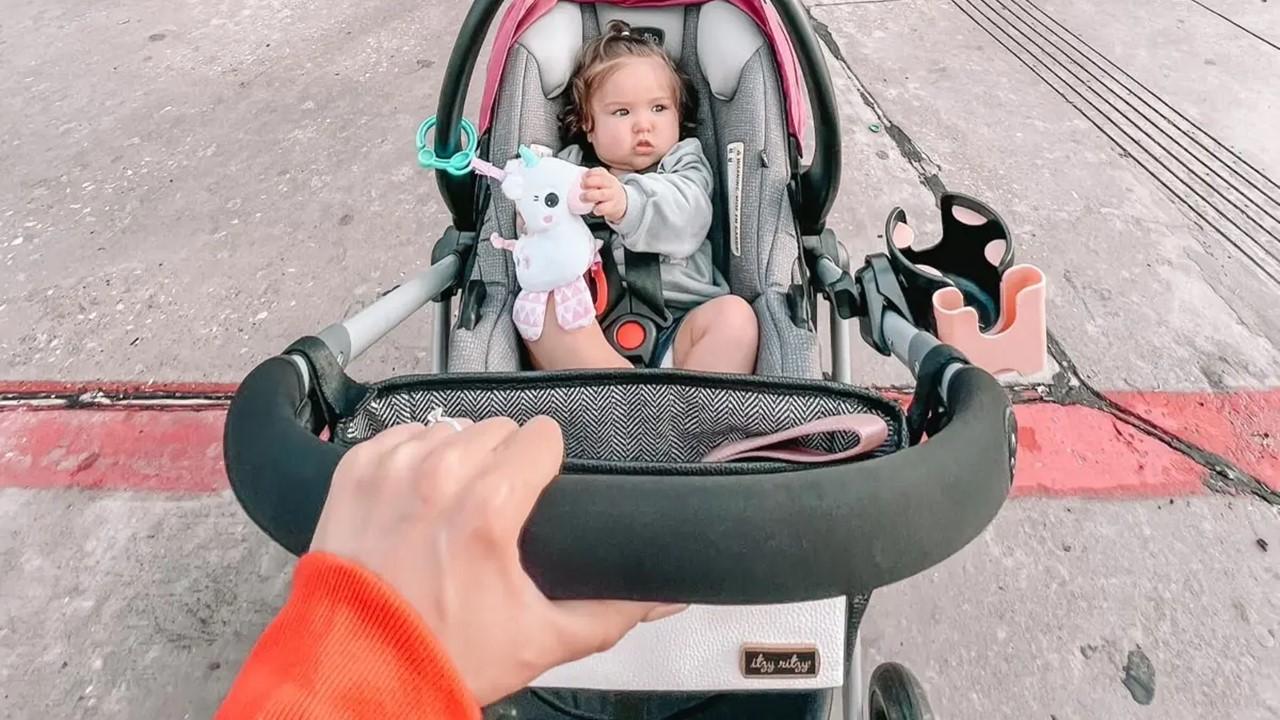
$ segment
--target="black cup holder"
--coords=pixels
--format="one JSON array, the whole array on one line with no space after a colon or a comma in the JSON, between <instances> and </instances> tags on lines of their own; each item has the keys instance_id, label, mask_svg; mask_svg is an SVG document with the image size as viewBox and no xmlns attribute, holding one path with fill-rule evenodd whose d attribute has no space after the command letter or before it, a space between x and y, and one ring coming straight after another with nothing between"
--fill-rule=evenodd
<instances>
[{"instance_id":1,"label":"black cup holder","mask_svg":"<svg viewBox=\"0 0 1280 720\"><path fill-rule=\"evenodd\" d=\"M905 211L899 207L893 210L886 221L885 236L890 263L902 287L912 315L920 326L936 333L932 298L937 290L951 286L960 291L966 304L978 313L980 331L986 332L995 327L1001 316L1001 278L1014 263L1012 239L1005 223L995 211L982 202L963 194L946 193L939 199L943 233L938 242L924 249L912 248L915 231L909 227Z\"/></svg>"}]
</instances>

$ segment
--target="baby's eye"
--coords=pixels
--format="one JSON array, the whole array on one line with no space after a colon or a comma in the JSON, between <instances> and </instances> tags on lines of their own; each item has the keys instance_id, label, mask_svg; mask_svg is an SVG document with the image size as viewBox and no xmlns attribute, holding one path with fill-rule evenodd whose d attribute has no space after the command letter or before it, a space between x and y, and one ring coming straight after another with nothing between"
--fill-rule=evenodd
<instances>
[{"instance_id":1,"label":"baby's eye","mask_svg":"<svg viewBox=\"0 0 1280 720\"><path fill-rule=\"evenodd\" d=\"M653 106L652 110L656 113L662 113L669 108L664 104L660 104Z\"/></svg>"},{"instance_id":2,"label":"baby's eye","mask_svg":"<svg viewBox=\"0 0 1280 720\"><path fill-rule=\"evenodd\" d=\"M624 108L620 108L610 113L614 116L619 117L625 117L629 115L629 110Z\"/></svg>"}]
</instances>

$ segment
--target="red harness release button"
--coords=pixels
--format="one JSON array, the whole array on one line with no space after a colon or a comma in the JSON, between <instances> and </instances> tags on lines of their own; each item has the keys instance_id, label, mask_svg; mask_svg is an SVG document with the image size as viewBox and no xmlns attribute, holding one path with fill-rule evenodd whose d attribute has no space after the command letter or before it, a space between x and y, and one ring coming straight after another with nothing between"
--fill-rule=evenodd
<instances>
[{"instance_id":1,"label":"red harness release button","mask_svg":"<svg viewBox=\"0 0 1280 720\"><path fill-rule=\"evenodd\" d=\"M633 321L627 321L620 324L615 332L615 338L618 344L622 349L630 351L638 349L644 344L646 337L645 329L640 323Z\"/></svg>"}]
</instances>

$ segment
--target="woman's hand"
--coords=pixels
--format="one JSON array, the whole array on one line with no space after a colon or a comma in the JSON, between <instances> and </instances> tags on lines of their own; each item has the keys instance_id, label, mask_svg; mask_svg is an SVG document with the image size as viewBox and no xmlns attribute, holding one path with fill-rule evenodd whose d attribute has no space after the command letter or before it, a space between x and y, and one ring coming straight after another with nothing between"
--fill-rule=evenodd
<instances>
[{"instance_id":1,"label":"woman's hand","mask_svg":"<svg viewBox=\"0 0 1280 720\"><path fill-rule=\"evenodd\" d=\"M627 197L625 189L619 179L603 168L592 168L585 173L582 180L582 201L594 205L593 213L615 224L620 223L627 210Z\"/></svg>"},{"instance_id":2,"label":"woman's hand","mask_svg":"<svg viewBox=\"0 0 1280 720\"><path fill-rule=\"evenodd\" d=\"M393 427L348 451L337 469L310 548L350 559L373 571L408 600L441 642L478 702L485 706L521 688L552 667L608 649L638 623L675 614L681 607L621 601L548 601L521 567L516 541L539 495L558 473L563 459L563 438L559 426L549 418L535 418L522 427L507 418L494 418L474 424L459 419L460 431L446 421L427 427L418 424Z\"/></svg>"}]
</instances>

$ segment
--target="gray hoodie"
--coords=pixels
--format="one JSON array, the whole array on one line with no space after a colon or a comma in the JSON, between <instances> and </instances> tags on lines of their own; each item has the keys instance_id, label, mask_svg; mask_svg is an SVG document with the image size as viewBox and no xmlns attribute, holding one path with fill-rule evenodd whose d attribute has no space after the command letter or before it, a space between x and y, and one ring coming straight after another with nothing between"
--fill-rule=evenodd
<instances>
[{"instance_id":1,"label":"gray hoodie","mask_svg":"<svg viewBox=\"0 0 1280 720\"><path fill-rule=\"evenodd\" d=\"M712 222L713 174L698 139L690 138L679 142L663 157L654 170L644 173L629 173L619 178L627 194L627 211L619 223L609 223L615 234L610 243L618 268L625 278L624 247L634 252L655 253L662 257L660 268L664 299L672 312L682 312L729 292L727 283L714 266L711 242L706 238ZM570 145L556 155L574 164L582 164L584 155L581 146Z\"/></svg>"}]
</instances>

